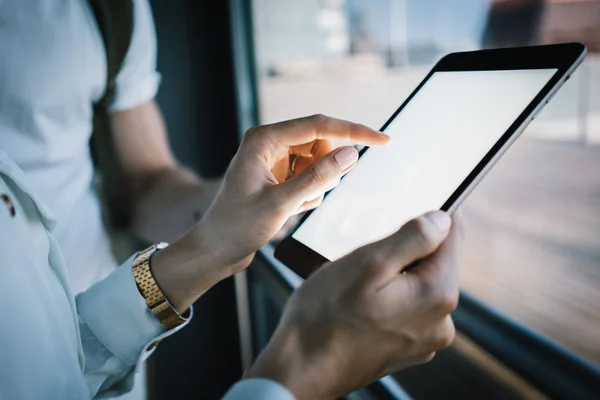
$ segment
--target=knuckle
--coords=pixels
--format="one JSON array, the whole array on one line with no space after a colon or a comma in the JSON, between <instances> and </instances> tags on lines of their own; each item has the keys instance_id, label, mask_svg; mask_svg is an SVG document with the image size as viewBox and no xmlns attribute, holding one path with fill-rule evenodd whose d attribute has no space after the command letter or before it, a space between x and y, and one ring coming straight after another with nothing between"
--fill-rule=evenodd
<instances>
[{"instance_id":1,"label":"knuckle","mask_svg":"<svg viewBox=\"0 0 600 400\"><path fill-rule=\"evenodd\" d=\"M431 222L424 217L419 218L415 219L410 222L410 229L413 234L415 239L420 247L425 251L429 253L434 251L438 247L438 243L436 239L436 229Z\"/></svg>"},{"instance_id":2,"label":"knuckle","mask_svg":"<svg viewBox=\"0 0 600 400\"><path fill-rule=\"evenodd\" d=\"M425 364L431 362L434 358L436 354L436 352L431 352L427 354L426 354L419 358L418 363L419 364Z\"/></svg>"},{"instance_id":3,"label":"knuckle","mask_svg":"<svg viewBox=\"0 0 600 400\"><path fill-rule=\"evenodd\" d=\"M314 114L309 117L308 118L317 129L317 131L326 130L330 119L330 117L320 113L316 114Z\"/></svg>"},{"instance_id":4,"label":"knuckle","mask_svg":"<svg viewBox=\"0 0 600 400\"><path fill-rule=\"evenodd\" d=\"M450 317L448 317L447 321L438 332L437 332L432 341L432 345L436 350L440 350L445 349L451 346L454 340L455 336L455 328L453 323Z\"/></svg>"},{"instance_id":5,"label":"knuckle","mask_svg":"<svg viewBox=\"0 0 600 400\"><path fill-rule=\"evenodd\" d=\"M278 191L270 191L267 196L267 203L271 214L277 218L281 218L287 215L287 209L285 200Z\"/></svg>"},{"instance_id":6,"label":"knuckle","mask_svg":"<svg viewBox=\"0 0 600 400\"><path fill-rule=\"evenodd\" d=\"M319 113L315 114L314 114L309 117L307 117L317 123L320 122L327 120L328 118L326 115Z\"/></svg>"},{"instance_id":7,"label":"knuckle","mask_svg":"<svg viewBox=\"0 0 600 400\"><path fill-rule=\"evenodd\" d=\"M438 310L443 314L449 314L453 312L457 308L459 299L459 291L458 287L454 287L447 285L441 292L438 299L437 305Z\"/></svg>"},{"instance_id":8,"label":"knuckle","mask_svg":"<svg viewBox=\"0 0 600 400\"><path fill-rule=\"evenodd\" d=\"M371 274L377 274L388 266L389 262L389 255L381 249L379 249L368 253L366 265L368 269Z\"/></svg>"},{"instance_id":9,"label":"knuckle","mask_svg":"<svg viewBox=\"0 0 600 400\"><path fill-rule=\"evenodd\" d=\"M258 131L257 127L252 127L248 128L243 137L247 140L251 140L256 135Z\"/></svg>"},{"instance_id":10,"label":"knuckle","mask_svg":"<svg viewBox=\"0 0 600 400\"><path fill-rule=\"evenodd\" d=\"M321 185L325 185L327 183L327 179L322 167L321 167L317 164L312 164L309 168L309 172L311 180L314 184L321 186Z\"/></svg>"},{"instance_id":11,"label":"knuckle","mask_svg":"<svg viewBox=\"0 0 600 400\"><path fill-rule=\"evenodd\" d=\"M457 308L459 297L459 288L447 284L440 279L436 279L427 281L423 285L424 294L428 299L431 311L437 315L447 315L453 312Z\"/></svg>"},{"instance_id":12,"label":"knuckle","mask_svg":"<svg viewBox=\"0 0 600 400\"><path fill-rule=\"evenodd\" d=\"M242 142L251 143L255 142L261 138L264 135L265 127L257 126L253 127L251 127L246 131L242 140Z\"/></svg>"},{"instance_id":13,"label":"knuckle","mask_svg":"<svg viewBox=\"0 0 600 400\"><path fill-rule=\"evenodd\" d=\"M374 248L373 244L365 247L354 250L349 256L353 259L352 263L358 267L359 267L361 276L368 277L377 276L389 263L389 256L380 249Z\"/></svg>"},{"instance_id":14,"label":"knuckle","mask_svg":"<svg viewBox=\"0 0 600 400\"><path fill-rule=\"evenodd\" d=\"M459 292L458 288L453 288L451 289L447 289L442 297L440 301L439 308L442 313L446 314L450 314L455 311L458 305L459 299Z\"/></svg>"}]
</instances>

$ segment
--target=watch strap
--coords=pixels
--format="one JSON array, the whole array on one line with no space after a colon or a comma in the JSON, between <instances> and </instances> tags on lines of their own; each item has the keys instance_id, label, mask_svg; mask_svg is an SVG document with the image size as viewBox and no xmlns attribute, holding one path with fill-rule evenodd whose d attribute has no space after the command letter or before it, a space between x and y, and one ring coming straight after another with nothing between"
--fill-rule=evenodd
<instances>
[{"instance_id":1,"label":"watch strap","mask_svg":"<svg viewBox=\"0 0 600 400\"><path fill-rule=\"evenodd\" d=\"M138 289L145 300L149 309L164 326L170 330L182 324L188 320L180 314L173 308L155 280L150 267L150 261L153 254L163 248L167 247L167 243L157 243L140 252L135 258L133 264L133 273Z\"/></svg>"}]
</instances>

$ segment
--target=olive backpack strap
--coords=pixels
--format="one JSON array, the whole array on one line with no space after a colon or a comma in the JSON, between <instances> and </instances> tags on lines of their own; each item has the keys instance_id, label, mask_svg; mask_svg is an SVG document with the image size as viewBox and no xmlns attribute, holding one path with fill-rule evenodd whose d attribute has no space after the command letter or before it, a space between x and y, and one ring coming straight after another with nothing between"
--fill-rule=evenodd
<instances>
[{"instance_id":1,"label":"olive backpack strap","mask_svg":"<svg viewBox=\"0 0 600 400\"><path fill-rule=\"evenodd\" d=\"M99 180L98 190L111 226L115 228L123 228L130 224L131 215L126 186L118 164L111 132L108 113L117 91L116 79L123 63L130 45L133 31L133 5L132 0L89 0L90 5L97 22L103 41L106 55L107 71L106 87L102 98L94 104L94 120L92 137L90 141L90 149Z\"/></svg>"}]
</instances>

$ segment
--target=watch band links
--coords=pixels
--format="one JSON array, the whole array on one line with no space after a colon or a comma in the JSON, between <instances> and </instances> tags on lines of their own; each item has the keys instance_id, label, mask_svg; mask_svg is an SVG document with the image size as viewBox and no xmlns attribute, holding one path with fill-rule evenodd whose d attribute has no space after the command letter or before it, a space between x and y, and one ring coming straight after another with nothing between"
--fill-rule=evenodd
<instances>
[{"instance_id":1,"label":"watch band links","mask_svg":"<svg viewBox=\"0 0 600 400\"><path fill-rule=\"evenodd\" d=\"M155 280L150 267L150 260L152 255L156 252L167 247L167 243L157 243L140 252L135 258L133 264L133 273L138 289L145 300L150 310L163 325L168 329L173 329L188 320L181 315L169 304L168 300L160 288Z\"/></svg>"}]
</instances>

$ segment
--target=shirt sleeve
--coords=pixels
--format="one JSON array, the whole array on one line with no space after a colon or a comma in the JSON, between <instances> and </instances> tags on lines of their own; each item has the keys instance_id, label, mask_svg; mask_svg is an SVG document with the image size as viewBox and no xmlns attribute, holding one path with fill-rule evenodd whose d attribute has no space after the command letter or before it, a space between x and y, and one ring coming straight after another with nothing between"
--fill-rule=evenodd
<instances>
[{"instance_id":1,"label":"shirt sleeve","mask_svg":"<svg viewBox=\"0 0 600 400\"><path fill-rule=\"evenodd\" d=\"M133 0L134 16L132 35L130 45L120 70L116 78L116 91L114 100L109 109L110 112L122 111L134 108L154 98L158 90L161 78L156 69L157 53L157 44L155 27L150 5L147 0Z\"/></svg>"},{"instance_id":2,"label":"shirt sleeve","mask_svg":"<svg viewBox=\"0 0 600 400\"><path fill-rule=\"evenodd\" d=\"M133 386L133 376L143 362L152 354L158 341L173 334L187 325L192 316L183 324L171 330L167 330L151 312L138 289L133 275L132 266L134 255L112 274L76 297L81 341L85 357L85 366L84 373L87 384L93 397L113 397L129 391Z\"/></svg>"},{"instance_id":3,"label":"shirt sleeve","mask_svg":"<svg viewBox=\"0 0 600 400\"><path fill-rule=\"evenodd\" d=\"M295 396L284 386L274 381L266 379L255 378L243 380L237 383L228 391L223 400L251 400L255 399L268 400L295 400Z\"/></svg>"}]
</instances>

